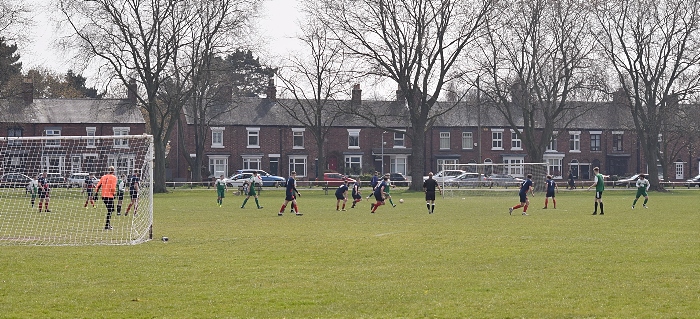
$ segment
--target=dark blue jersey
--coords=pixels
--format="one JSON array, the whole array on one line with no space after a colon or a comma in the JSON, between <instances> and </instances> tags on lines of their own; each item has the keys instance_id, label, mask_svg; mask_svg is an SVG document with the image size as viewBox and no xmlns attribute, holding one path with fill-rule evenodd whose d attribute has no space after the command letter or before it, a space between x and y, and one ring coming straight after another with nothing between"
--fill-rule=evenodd
<instances>
[{"instance_id":1,"label":"dark blue jersey","mask_svg":"<svg viewBox=\"0 0 700 319\"><path fill-rule=\"evenodd\" d=\"M130 192L136 192L139 185L140 180L136 175L132 175L130 179Z\"/></svg>"},{"instance_id":2,"label":"dark blue jersey","mask_svg":"<svg viewBox=\"0 0 700 319\"><path fill-rule=\"evenodd\" d=\"M370 186L371 184L372 188L376 188L377 184L378 186L379 181L379 177L376 175L374 175L371 180L370 182Z\"/></svg>"},{"instance_id":3,"label":"dark blue jersey","mask_svg":"<svg viewBox=\"0 0 700 319\"><path fill-rule=\"evenodd\" d=\"M352 190L352 195L356 195L360 193L359 188L359 182L355 182L353 185Z\"/></svg>"},{"instance_id":4,"label":"dark blue jersey","mask_svg":"<svg viewBox=\"0 0 700 319\"><path fill-rule=\"evenodd\" d=\"M533 184L532 180L528 179L526 179L526 180L522 182L519 194L527 194L527 193L533 185Z\"/></svg>"},{"instance_id":5,"label":"dark blue jersey","mask_svg":"<svg viewBox=\"0 0 700 319\"><path fill-rule=\"evenodd\" d=\"M295 195L295 192L299 192L296 189L296 181L294 178L290 177L289 177L286 182L286 195Z\"/></svg>"},{"instance_id":6,"label":"dark blue jersey","mask_svg":"<svg viewBox=\"0 0 700 319\"><path fill-rule=\"evenodd\" d=\"M383 196L383 189L387 187L388 184L384 181L380 181L382 182L378 182L374 191L375 196Z\"/></svg>"},{"instance_id":7,"label":"dark blue jersey","mask_svg":"<svg viewBox=\"0 0 700 319\"><path fill-rule=\"evenodd\" d=\"M95 187L93 179L88 176L85 179L85 188L91 189Z\"/></svg>"},{"instance_id":8,"label":"dark blue jersey","mask_svg":"<svg viewBox=\"0 0 700 319\"><path fill-rule=\"evenodd\" d=\"M555 191L555 181L550 179L546 181L546 190L549 194L550 193Z\"/></svg>"},{"instance_id":9,"label":"dark blue jersey","mask_svg":"<svg viewBox=\"0 0 700 319\"><path fill-rule=\"evenodd\" d=\"M49 185L45 177L41 176L38 179L38 186L39 184L38 192L41 193L47 193L51 190L50 189Z\"/></svg>"},{"instance_id":10,"label":"dark blue jersey","mask_svg":"<svg viewBox=\"0 0 700 319\"><path fill-rule=\"evenodd\" d=\"M340 195L342 196L347 190L348 192L348 186L344 184L340 186L339 186L335 193L336 195Z\"/></svg>"}]
</instances>

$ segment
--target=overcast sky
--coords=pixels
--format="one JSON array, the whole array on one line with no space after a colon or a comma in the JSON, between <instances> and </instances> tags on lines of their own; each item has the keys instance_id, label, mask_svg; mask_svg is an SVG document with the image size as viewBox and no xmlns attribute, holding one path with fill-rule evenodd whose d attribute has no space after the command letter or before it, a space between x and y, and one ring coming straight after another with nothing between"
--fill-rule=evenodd
<instances>
[{"instance_id":1,"label":"overcast sky","mask_svg":"<svg viewBox=\"0 0 700 319\"><path fill-rule=\"evenodd\" d=\"M33 27L29 29L27 35L30 41L21 45L20 53L24 71L37 67L45 67L64 75L69 69L76 69L63 53L55 48L54 43L57 37L54 21L58 18L57 13L51 13L51 0L32 0L33 10ZM287 56L290 49L294 50L295 42L292 38L296 35L298 28L299 13L296 0L266 0L260 13L261 17L258 27L264 42L259 46L262 61L275 61L277 56ZM84 71L83 75L91 82L89 71Z\"/></svg>"}]
</instances>

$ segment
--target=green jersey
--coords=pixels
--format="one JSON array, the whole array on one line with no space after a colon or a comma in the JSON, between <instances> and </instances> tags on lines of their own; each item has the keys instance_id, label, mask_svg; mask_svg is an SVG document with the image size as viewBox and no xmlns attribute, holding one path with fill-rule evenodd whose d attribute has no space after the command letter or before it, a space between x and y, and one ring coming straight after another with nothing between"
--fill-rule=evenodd
<instances>
[{"instance_id":1,"label":"green jersey","mask_svg":"<svg viewBox=\"0 0 700 319\"><path fill-rule=\"evenodd\" d=\"M226 184L224 180L222 179L217 179L215 185L216 183L217 190L222 191L224 191L226 188Z\"/></svg>"},{"instance_id":2,"label":"green jersey","mask_svg":"<svg viewBox=\"0 0 700 319\"><path fill-rule=\"evenodd\" d=\"M602 174L596 174L595 176L596 188L596 192L603 192L604 190L604 178Z\"/></svg>"}]
</instances>

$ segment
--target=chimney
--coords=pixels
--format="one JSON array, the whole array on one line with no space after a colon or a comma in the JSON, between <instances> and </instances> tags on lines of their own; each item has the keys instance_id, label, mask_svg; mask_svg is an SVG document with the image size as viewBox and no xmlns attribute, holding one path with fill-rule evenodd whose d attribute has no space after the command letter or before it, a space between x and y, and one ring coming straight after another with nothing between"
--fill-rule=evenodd
<instances>
[{"instance_id":1,"label":"chimney","mask_svg":"<svg viewBox=\"0 0 700 319\"><path fill-rule=\"evenodd\" d=\"M397 88L396 93L396 101L400 102L404 102L406 98L404 93L401 89L400 84Z\"/></svg>"},{"instance_id":2,"label":"chimney","mask_svg":"<svg viewBox=\"0 0 700 319\"><path fill-rule=\"evenodd\" d=\"M269 78L269 80L267 90L267 99L269 99L271 101L276 101L276 89L273 78Z\"/></svg>"},{"instance_id":3,"label":"chimney","mask_svg":"<svg viewBox=\"0 0 700 319\"><path fill-rule=\"evenodd\" d=\"M32 104L33 102L33 98L34 88L33 81L30 79L25 78L22 84L22 98L26 105Z\"/></svg>"},{"instance_id":4,"label":"chimney","mask_svg":"<svg viewBox=\"0 0 700 319\"><path fill-rule=\"evenodd\" d=\"M360 87L360 84L354 84L352 91L351 98L351 105L356 106L357 106L361 105L362 99L361 97L362 91Z\"/></svg>"},{"instance_id":5,"label":"chimney","mask_svg":"<svg viewBox=\"0 0 700 319\"><path fill-rule=\"evenodd\" d=\"M627 94L623 88L620 88L614 92L613 93L613 104L616 106L629 106L630 104L630 100Z\"/></svg>"},{"instance_id":6,"label":"chimney","mask_svg":"<svg viewBox=\"0 0 700 319\"><path fill-rule=\"evenodd\" d=\"M226 105L230 104L232 101L233 92L233 88L232 85L228 84L223 84L225 85L220 86L214 97L215 102L219 104Z\"/></svg>"},{"instance_id":7,"label":"chimney","mask_svg":"<svg viewBox=\"0 0 700 319\"><path fill-rule=\"evenodd\" d=\"M127 100L131 103L133 104L137 104L137 86L135 78L131 78L127 86Z\"/></svg>"}]
</instances>

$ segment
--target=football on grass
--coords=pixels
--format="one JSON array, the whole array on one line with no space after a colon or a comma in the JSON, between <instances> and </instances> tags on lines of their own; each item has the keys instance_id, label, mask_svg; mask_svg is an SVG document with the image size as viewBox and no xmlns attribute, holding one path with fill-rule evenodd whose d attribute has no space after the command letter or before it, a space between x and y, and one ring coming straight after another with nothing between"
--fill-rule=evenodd
<instances>
[{"instance_id":1,"label":"football on grass","mask_svg":"<svg viewBox=\"0 0 700 319\"><path fill-rule=\"evenodd\" d=\"M400 203L404 203L404 199L400 199L399 201Z\"/></svg>"}]
</instances>

